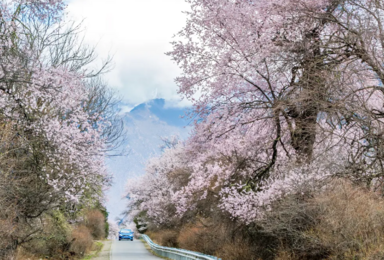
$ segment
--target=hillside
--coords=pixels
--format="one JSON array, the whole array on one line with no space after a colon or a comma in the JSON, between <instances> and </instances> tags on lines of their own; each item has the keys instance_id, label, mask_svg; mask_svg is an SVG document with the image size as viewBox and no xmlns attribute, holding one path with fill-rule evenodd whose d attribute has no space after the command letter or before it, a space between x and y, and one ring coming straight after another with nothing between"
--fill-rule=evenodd
<instances>
[{"instance_id":1,"label":"hillside","mask_svg":"<svg viewBox=\"0 0 384 260\"><path fill-rule=\"evenodd\" d=\"M122 114L126 135L126 139L123 145L127 152L124 156L120 156L109 158L107 163L109 171L114 175L113 185L107 193L107 209L110 213L109 220L115 220L125 208L126 201L122 198L124 191L125 184L130 177L143 175L146 161L152 156L159 155L161 151L160 147L162 143L162 137L168 137L176 135L183 139L187 137L189 132L188 123L185 119L181 118L185 113L185 109L169 107L164 99L154 99L138 105L128 112Z\"/></svg>"}]
</instances>

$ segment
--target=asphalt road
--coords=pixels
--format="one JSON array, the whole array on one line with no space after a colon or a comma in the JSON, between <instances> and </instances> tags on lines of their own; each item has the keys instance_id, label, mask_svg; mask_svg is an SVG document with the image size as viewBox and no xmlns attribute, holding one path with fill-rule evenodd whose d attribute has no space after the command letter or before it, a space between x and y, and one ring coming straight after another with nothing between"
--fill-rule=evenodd
<instances>
[{"instance_id":1,"label":"asphalt road","mask_svg":"<svg viewBox=\"0 0 384 260\"><path fill-rule=\"evenodd\" d=\"M160 260L161 258L156 257L151 254L145 247L143 243L139 240L135 239L132 241L124 241L126 240L120 241L113 241L111 249L111 259L109 260Z\"/></svg>"}]
</instances>

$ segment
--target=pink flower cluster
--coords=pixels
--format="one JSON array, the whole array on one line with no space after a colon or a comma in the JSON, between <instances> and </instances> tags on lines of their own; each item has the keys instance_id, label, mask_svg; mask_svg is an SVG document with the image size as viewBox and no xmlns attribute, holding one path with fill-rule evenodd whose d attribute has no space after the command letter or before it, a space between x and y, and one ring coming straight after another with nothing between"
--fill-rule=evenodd
<instances>
[{"instance_id":1,"label":"pink flower cluster","mask_svg":"<svg viewBox=\"0 0 384 260\"><path fill-rule=\"evenodd\" d=\"M50 148L42 151L46 157L41 171L41 178L53 187L53 193L62 195L68 200L77 201L85 190L91 187L97 187L105 181L107 174L104 162L105 139L100 135L107 123L101 116L96 114L91 115L86 111L84 106L90 90L86 87L86 79L82 71L69 71L65 65L53 66L40 51L37 47L30 44L28 35L23 34L29 19L38 19L44 23L47 16L58 18L65 5L63 0L14 0L1 3L0 9L2 13L0 33L0 109L3 119L13 122L17 127L29 135L28 140L42 140L48 143Z\"/></svg>"},{"instance_id":2,"label":"pink flower cluster","mask_svg":"<svg viewBox=\"0 0 384 260\"><path fill-rule=\"evenodd\" d=\"M167 150L163 156L150 162L146 176L137 182L132 182L127 189L132 209L146 211L148 216L160 223L169 220L169 212L175 211L180 217L195 207L198 201L206 199L209 194L216 194L220 202L217 206L230 213L232 217L247 223L260 219L273 202L286 195L300 192L301 187L314 187L328 177L348 174L357 178L377 179L382 174L382 138L384 131L384 90L384 30L384 8L380 1L368 0L361 1L295 0L248 1L242 0L187 0L191 6L186 25L178 35L182 40L173 42L174 49L167 54L182 68L182 74L176 80L181 94L193 103L196 120L194 133L184 146L171 151ZM175 183L174 174L178 166L188 173L187 183Z\"/></svg>"}]
</instances>

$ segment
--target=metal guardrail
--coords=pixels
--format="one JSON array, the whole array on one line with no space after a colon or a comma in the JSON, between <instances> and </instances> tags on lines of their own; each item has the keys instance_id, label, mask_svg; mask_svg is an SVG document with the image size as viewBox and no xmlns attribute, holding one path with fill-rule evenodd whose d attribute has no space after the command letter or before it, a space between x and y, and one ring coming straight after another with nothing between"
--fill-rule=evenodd
<instances>
[{"instance_id":1,"label":"metal guardrail","mask_svg":"<svg viewBox=\"0 0 384 260\"><path fill-rule=\"evenodd\" d=\"M216 257L207 255L200 253L182 249L173 248L161 246L156 244L146 235L141 235L141 236L148 244L155 253L161 256L176 260L222 260Z\"/></svg>"}]
</instances>

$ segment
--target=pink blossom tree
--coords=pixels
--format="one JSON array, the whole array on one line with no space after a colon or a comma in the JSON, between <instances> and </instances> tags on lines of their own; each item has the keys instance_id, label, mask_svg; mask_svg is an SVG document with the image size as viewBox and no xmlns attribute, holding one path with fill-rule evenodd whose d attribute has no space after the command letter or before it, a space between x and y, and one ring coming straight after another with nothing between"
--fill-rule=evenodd
<instances>
[{"instance_id":1,"label":"pink blossom tree","mask_svg":"<svg viewBox=\"0 0 384 260\"><path fill-rule=\"evenodd\" d=\"M245 144L253 142L251 150L258 155L253 161L257 166L250 178L255 180L266 176L278 160L292 157L310 162L316 154L312 154L321 140L317 135L325 129L332 132L339 128L344 130L342 134L338 131L337 136L345 135L349 131L358 131L362 120L380 107L382 103L380 68L382 63L381 55L383 46L380 42L382 35L379 29L381 25L382 7L377 1L245 1L228 1L190 0L192 11L188 13L187 26L178 34L184 40L174 43L174 50L168 54L179 64L183 71L183 75L176 79L179 86L179 92L194 103L196 112L202 120L197 123L194 143L208 149L222 145L224 149L228 149L230 140L235 143L239 142L234 136L243 139ZM352 120L357 128L352 129ZM376 120L375 123L379 128L380 122Z\"/></svg>"},{"instance_id":2,"label":"pink blossom tree","mask_svg":"<svg viewBox=\"0 0 384 260\"><path fill-rule=\"evenodd\" d=\"M114 132L111 120L111 111L107 109L112 101L112 97L106 91L102 82L94 79L107 67L103 66L101 71L90 72L85 68L93 59L94 52L83 49L85 47L72 48L76 43L76 30L70 29L64 30L62 24L62 16L65 5L63 0L49 1L41 0L35 1L13 0L0 3L0 108L1 136L7 134L0 148L3 162L0 171L0 190L1 194L0 207L0 223L16 223L11 232L0 230L0 236L8 238L0 246L0 258L6 257L16 249L18 245L32 241L44 228L44 216L53 210L59 209L68 214L85 205L102 199L103 191L111 180L104 164L106 153L111 147L109 141L118 135L119 130ZM9 210L16 213L9 215Z\"/></svg>"},{"instance_id":3,"label":"pink blossom tree","mask_svg":"<svg viewBox=\"0 0 384 260\"><path fill-rule=\"evenodd\" d=\"M130 220L142 212L145 212L146 217L156 224L169 225L174 219L176 212L176 205L177 201L174 201L174 193L187 184L189 175L189 169L188 171L189 162L182 143L179 143L174 146L169 148L165 148L162 156L157 158L153 158L148 162L145 175L128 181L126 189L129 200L127 205L129 218Z\"/></svg>"},{"instance_id":4,"label":"pink blossom tree","mask_svg":"<svg viewBox=\"0 0 384 260\"><path fill-rule=\"evenodd\" d=\"M289 0L255 1L233 0L187 0L191 7L186 26L178 35L180 40L173 43L175 49L167 54L182 68L182 75L176 79L180 93L194 104L193 113L197 115L194 134L188 142L185 149L191 174L187 185L177 188L172 197L179 214L183 215L196 205L196 201L206 199L209 192L215 192L221 200L220 207L236 218L248 223L256 220L272 201L311 183L315 184L330 176L347 174L371 184L379 184L383 174L382 166L383 93L384 35L382 30L384 13L382 2L374 0L355 1L351 0Z\"/></svg>"}]
</instances>

